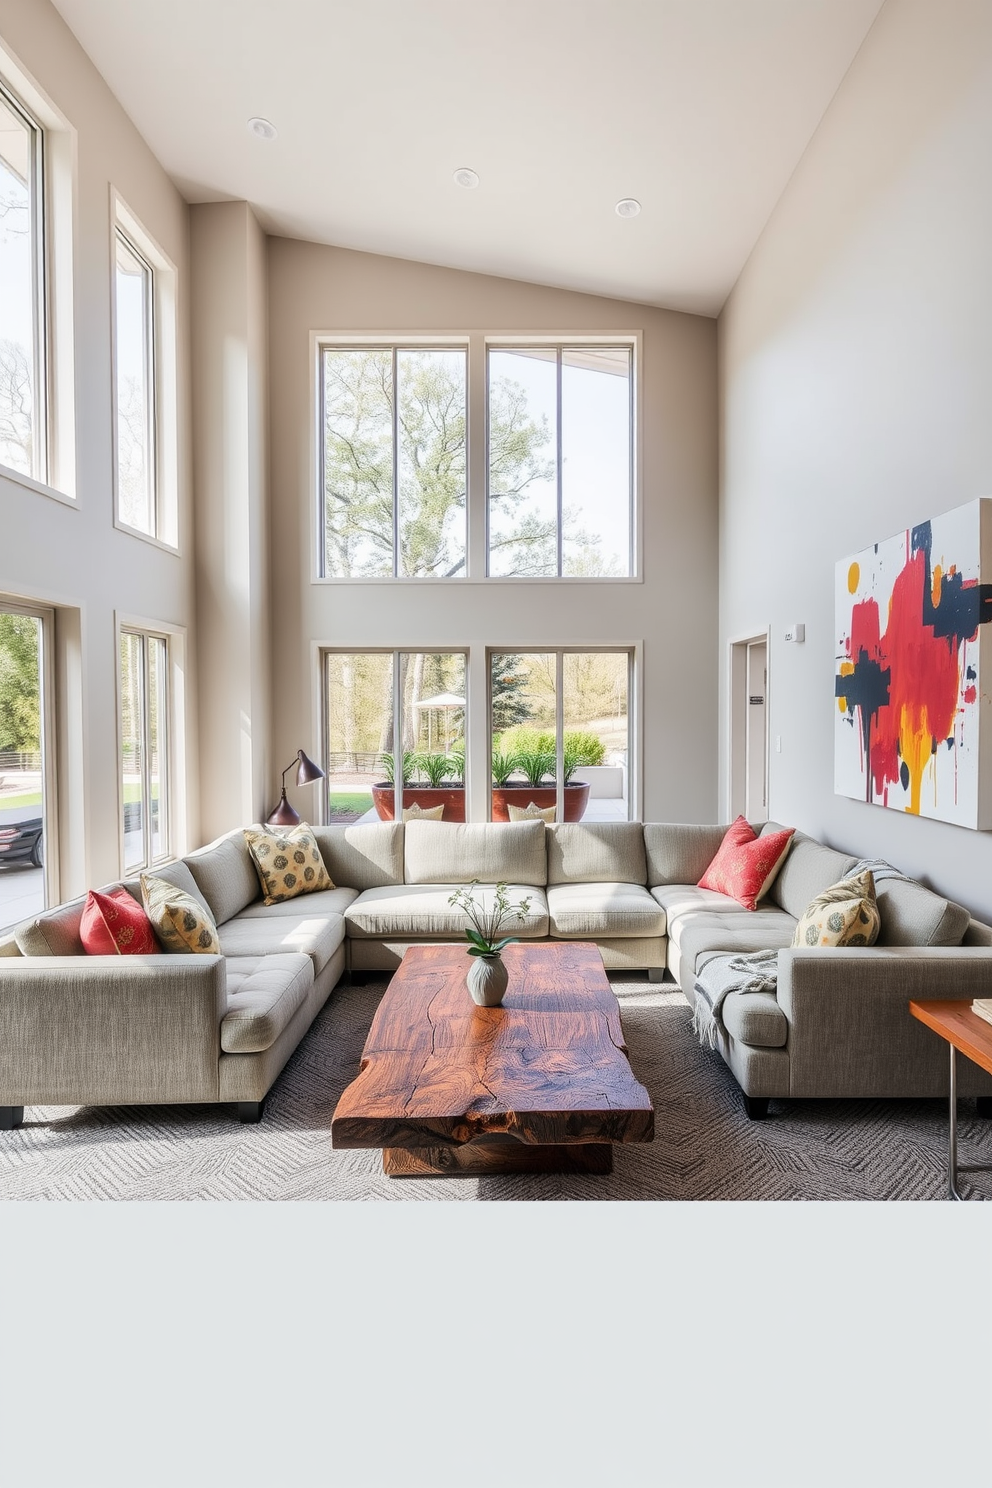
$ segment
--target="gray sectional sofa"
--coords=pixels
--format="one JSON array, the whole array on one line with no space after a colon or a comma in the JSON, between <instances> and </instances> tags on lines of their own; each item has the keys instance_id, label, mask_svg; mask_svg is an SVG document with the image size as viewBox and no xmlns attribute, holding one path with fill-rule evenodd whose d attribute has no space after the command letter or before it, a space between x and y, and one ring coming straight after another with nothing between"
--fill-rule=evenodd
<instances>
[{"instance_id":1,"label":"gray sectional sofa","mask_svg":"<svg viewBox=\"0 0 992 1488\"><path fill-rule=\"evenodd\" d=\"M459 884L508 882L511 900L531 899L525 923L509 927L523 940L578 939L596 942L608 970L646 971L656 981L669 969L692 1003L697 968L714 952L779 948L778 994L732 994L725 1005L718 1049L741 1085L751 1114L763 1114L769 1098L797 1096L914 1096L947 1094L945 1047L906 1012L910 997L972 998L992 986L992 930L924 886L898 881L879 883L882 937L870 950L792 950L790 939L808 900L849 871L855 859L798 835L767 898L755 912L697 885L727 828L651 823L581 823L552 826L536 821L507 824L380 823L314 828L334 888L266 907L240 830L155 872L202 899L218 924L221 955L86 956L79 936L83 898L46 912L0 939L0 1127L17 1125L26 1105L231 1102L244 1120L258 1120L265 1095L341 976L394 970L409 944L461 940L465 919L447 900ZM992 1095L992 1080L966 1064L959 1075L962 1094Z\"/></svg>"}]
</instances>

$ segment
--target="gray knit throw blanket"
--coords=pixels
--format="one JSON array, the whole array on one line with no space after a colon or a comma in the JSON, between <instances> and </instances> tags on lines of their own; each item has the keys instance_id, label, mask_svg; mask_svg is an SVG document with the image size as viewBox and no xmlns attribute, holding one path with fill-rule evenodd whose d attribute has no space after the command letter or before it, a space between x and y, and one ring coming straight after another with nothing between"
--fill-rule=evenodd
<instances>
[{"instance_id":1,"label":"gray knit throw blanket","mask_svg":"<svg viewBox=\"0 0 992 1488\"><path fill-rule=\"evenodd\" d=\"M702 966L694 986L696 997L692 1026L701 1044L713 1048L717 1047L718 1031L723 1029L722 1012L723 1003L729 994L740 992L776 992L778 950L769 950L748 954L726 954L713 956Z\"/></svg>"}]
</instances>

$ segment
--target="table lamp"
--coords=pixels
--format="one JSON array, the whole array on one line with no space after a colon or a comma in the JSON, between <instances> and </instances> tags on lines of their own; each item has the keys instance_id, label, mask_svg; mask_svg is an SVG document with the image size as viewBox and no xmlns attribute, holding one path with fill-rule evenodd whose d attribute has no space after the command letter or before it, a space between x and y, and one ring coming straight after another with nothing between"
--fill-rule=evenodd
<instances>
[{"instance_id":1,"label":"table lamp","mask_svg":"<svg viewBox=\"0 0 992 1488\"><path fill-rule=\"evenodd\" d=\"M301 818L299 814L289 803L286 796L285 776L292 767L297 765L296 784L301 785L311 783L324 777L324 771L316 764L300 749L295 757L282 773L282 788L279 802L266 819L266 824L289 828L300 824Z\"/></svg>"}]
</instances>

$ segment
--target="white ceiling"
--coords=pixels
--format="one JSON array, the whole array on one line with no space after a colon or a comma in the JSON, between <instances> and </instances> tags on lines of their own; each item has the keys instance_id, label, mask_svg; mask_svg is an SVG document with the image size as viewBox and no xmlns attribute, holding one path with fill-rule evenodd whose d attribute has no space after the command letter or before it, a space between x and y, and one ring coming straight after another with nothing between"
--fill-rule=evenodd
<instances>
[{"instance_id":1,"label":"white ceiling","mask_svg":"<svg viewBox=\"0 0 992 1488\"><path fill-rule=\"evenodd\" d=\"M792 172L881 6L880 0L120 0L55 0L58 9L188 201L247 198L273 233L714 315L718 313ZM279 137L268 144L250 135L246 120L255 114L273 121ZM625 195L639 198L644 210L632 221L616 217L614 204ZM456 188L451 172L465 165L480 173L478 190Z\"/></svg>"}]
</instances>

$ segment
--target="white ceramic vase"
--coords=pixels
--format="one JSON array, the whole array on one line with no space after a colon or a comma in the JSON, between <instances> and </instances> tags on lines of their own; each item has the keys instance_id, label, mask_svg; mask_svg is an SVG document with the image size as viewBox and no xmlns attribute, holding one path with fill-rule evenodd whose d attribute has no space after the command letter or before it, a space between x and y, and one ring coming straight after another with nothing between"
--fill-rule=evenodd
<instances>
[{"instance_id":1,"label":"white ceramic vase","mask_svg":"<svg viewBox=\"0 0 992 1488\"><path fill-rule=\"evenodd\" d=\"M508 981L508 971L500 955L494 956L470 956L470 965L466 978L468 989L473 1000L479 1006L492 1007L501 1005Z\"/></svg>"}]
</instances>

